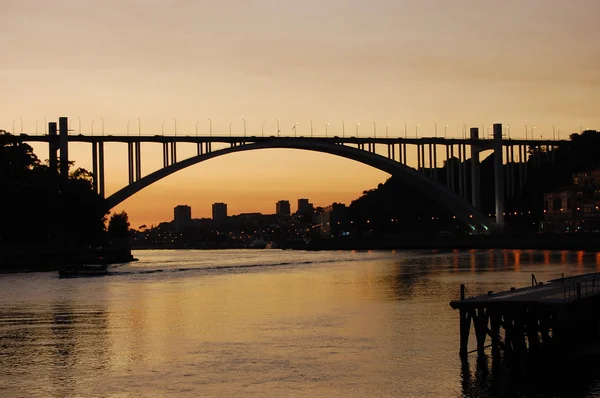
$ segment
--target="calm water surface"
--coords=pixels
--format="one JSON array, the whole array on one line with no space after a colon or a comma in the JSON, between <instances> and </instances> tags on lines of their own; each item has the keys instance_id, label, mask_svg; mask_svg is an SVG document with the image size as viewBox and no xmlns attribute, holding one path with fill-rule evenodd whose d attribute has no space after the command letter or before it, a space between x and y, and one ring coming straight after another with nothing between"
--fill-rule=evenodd
<instances>
[{"instance_id":1,"label":"calm water surface","mask_svg":"<svg viewBox=\"0 0 600 398\"><path fill-rule=\"evenodd\" d=\"M525 379L472 357L468 364L461 364L458 355L458 315L447 304L458 297L459 283L466 283L469 295L528 285L534 272L539 281L600 270L600 255L575 252L498 251L448 252L310 252L267 250L234 250L226 251L141 251L134 253L141 261L112 268L110 277L59 279L55 273L0 275L0 397L63 397L264 396L305 396L490 397L494 396L551 397L600 397L600 366L571 367L571 374Z\"/></svg>"}]
</instances>

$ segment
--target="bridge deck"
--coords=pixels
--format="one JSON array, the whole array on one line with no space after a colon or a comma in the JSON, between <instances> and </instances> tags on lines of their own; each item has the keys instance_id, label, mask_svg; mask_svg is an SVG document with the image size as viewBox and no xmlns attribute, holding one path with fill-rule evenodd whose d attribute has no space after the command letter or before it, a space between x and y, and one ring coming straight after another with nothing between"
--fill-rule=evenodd
<instances>
[{"instance_id":1,"label":"bridge deck","mask_svg":"<svg viewBox=\"0 0 600 398\"><path fill-rule=\"evenodd\" d=\"M535 286L513 289L481 296L471 297L458 301L453 301L451 304L453 308L465 308L479 306L487 306L507 304L525 304L556 305L565 304L580 298L589 297L600 294L600 273L593 273L566 278L555 279Z\"/></svg>"}]
</instances>

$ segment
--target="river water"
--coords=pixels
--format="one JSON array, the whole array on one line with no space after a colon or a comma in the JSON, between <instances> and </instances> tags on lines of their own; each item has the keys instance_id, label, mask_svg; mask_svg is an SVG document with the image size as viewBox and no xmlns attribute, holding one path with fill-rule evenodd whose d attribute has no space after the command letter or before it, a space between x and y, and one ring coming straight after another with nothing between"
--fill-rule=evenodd
<instances>
[{"instance_id":1,"label":"river water","mask_svg":"<svg viewBox=\"0 0 600 398\"><path fill-rule=\"evenodd\" d=\"M469 295L529 285L534 272L538 281L600 270L600 255L580 252L522 251L509 250L448 252L427 251L317 252L266 250L190 251L135 251L138 262L111 268L111 275L97 278L59 279L55 273L0 275L0 397L76 397L252 396L275 397L312 396L479 397L506 396L537 397L583 397L600 396L600 366L569 366L572 372L555 377L523 378L471 356L469 363L462 365L458 355L459 329L458 314L450 308L449 301L458 298L460 283L465 283Z\"/></svg>"}]
</instances>

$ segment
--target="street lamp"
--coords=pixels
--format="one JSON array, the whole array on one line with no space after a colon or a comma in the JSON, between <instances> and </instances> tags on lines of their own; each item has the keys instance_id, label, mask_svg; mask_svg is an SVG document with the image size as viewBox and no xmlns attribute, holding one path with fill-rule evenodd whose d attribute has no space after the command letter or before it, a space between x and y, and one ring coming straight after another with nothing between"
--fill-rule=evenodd
<instances>
[{"instance_id":1,"label":"street lamp","mask_svg":"<svg viewBox=\"0 0 600 398\"><path fill-rule=\"evenodd\" d=\"M232 135L232 125L234 122L235 121L231 121L229 125L229 134L231 138Z\"/></svg>"},{"instance_id":2,"label":"street lamp","mask_svg":"<svg viewBox=\"0 0 600 398\"><path fill-rule=\"evenodd\" d=\"M265 137L264 136L264 126L266 122L267 121L263 121L262 123L261 130L261 136Z\"/></svg>"},{"instance_id":3,"label":"street lamp","mask_svg":"<svg viewBox=\"0 0 600 398\"><path fill-rule=\"evenodd\" d=\"M244 138L246 135L246 121L245 119L241 119L243 120L244 132Z\"/></svg>"},{"instance_id":4,"label":"street lamp","mask_svg":"<svg viewBox=\"0 0 600 398\"><path fill-rule=\"evenodd\" d=\"M466 139L467 131L467 126L465 122L462 122L463 128L463 139ZM483 132L482 133L483 135Z\"/></svg>"},{"instance_id":5,"label":"street lamp","mask_svg":"<svg viewBox=\"0 0 600 398\"><path fill-rule=\"evenodd\" d=\"M78 121L79 136L80 134L81 136L81 121L80 117L77 117Z\"/></svg>"},{"instance_id":6,"label":"street lamp","mask_svg":"<svg viewBox=\"0 0 600 398\"><path fill-rule=\"evenodd\" d=\"M174 122L174 135L177 136L177 123L176 118L173 118Z\"/></svg>"},{"instance_id":7,"label":"street lamp","mask_svg":"<svg viewBox=\"0 0 600 398\"><path fill-rule=\"evenodd\" d=\"M536 129L535 125L533 128L532 126L531 133L531 139L534 139L534 130Z\"/></svg>"},{"instance_id":8,"label":"street lamp","mask_svg":"<svg viewBox=\"0 0 600 398\"><path fill-rule=\"evenodd\" d=\"M389 138L389 130L390 124L388 123L386 127L386 138Z\"/></svg>"},{"instance_id":9,"label":"street lamp","mask_svg":"<svg viewBox=\"0 0 600 398\"><path fill-rule=\"evenodd\" d=\"M212 122L211 118L208 118L209 122L209 136L212 136Z\"/></svg>"},{"instance_id":10,"label":"street lamp","mask_svg":"<svg viewBox=\"0 0 600 398\"><path fill-rule=\"evenodd\" d=\"M563 128L564 127L560 127L558 130L558 136L557 137L559 141L560 139L560 132Z\"/></svg>"},{"instance_id":11,"label":"street lamp","mask_svg":"<svg viewBox=\"0 0 600 398\"><path fill-rule=\"evenodd\" d=\"M580 135L582 132L582 126L580 125L577 125L579 128Z\"/></svg>"},{"instance_id":12,"label":"street lamp","mask_svg":"<svg viewBox=\"0 0 600 398\"><path fill-rule=\"evenodd\" d=\"M296 138L297 134L297 126L299 122L295 122L297 123L291 128L294 130L294 135Z\"/></svg>"},{"instance_id":13,"label":"street lamp","mask_svg":"<svg viewBox=\"0 0 600 398\"><path fill-rule=\"evenodd\" d=\"M405 140L407 137L407 125L406 121L402 122L404 123L404 128L405 136Z\"/></svg>"},{"instance_id":14,"label":"street lamp","mask_svg":"<svg viewBox=\"0 0 600 398\"><path fill-rule=\"evenodd\" d=\"M434 122L434 127L435 125L434 130L434 134L437 139L437 124L438 123Z\"/></svg>"},{"instance_id":15,"label":"street lamp","mask_svg":"<svg viewBox=\"0 0 600 398\"><path fill-rule=\"evenodd\" d=\"M38 130L38 121L36 118L35 129L35 133L37 136Z\"/></svg>"},{"instance_id":16,"label":"street lamp","mask_svg":"<svg viewBox=\"0 0 600 398\"><path fill-rule=\"evenodd\" d=\"M128 119L127 124L127 136L129 136L129 128L130 122Z\"/></svg>"},{"instance_id":17,"label":"street lamp","mask_svg":"<svg viewBox=\"0 0 600 398\"><path fill-rule=\"evenodd\" d=\"M551 126L553 130L553 140L555 140L555 127L552 123Z\"/></svg>"},{"instance_id":18,"label":"street lamp","mask_svg":"<svg viewBox=\"0 0 600 398\"><path fill-rule=\"evenodd\" d=\"M161 128L161 132L164 137L164 127L165 121L162 121Z\"/></svg>"},{"instance_id":19,"label":"street lamp","mask_svg":"<svg viewBox=\"0 0 600 398\"><path fill-rule=\"evenodd\" d=\"M310 120L310 125L311 139L313 136L313 122L314 121Z\"/></svg>"},{"instance_id":20,"label":"street lamp","mask_svg":"<svg viewBox=\"0 0 600 398\"><path fill-rule=\"evenodd\" d=\"M528 133L528 126L525 124L522 125L525 127L525 138L527 141Z\"/></svg>"},{"instance_id":21,"label":"street lamp","mask_svg":"<svg viewBox=\"0 0 600 398\"><path fill-rule=\"evenodd\" d=\"M511 128L510 124L507 124L506 128L507 134L508 139L510 140L511 139L510 136L510 128Z\"/></svg>"},{"instance_id":22,"label":"street lamp","mask_svg":"<svg viewBox=\"0 0 600 398\"><path fill-rule=\"evenodd\" d=\"M420 126L420 124L418 124L416 125L415 134L416 134L415 137L418 138L418 129Z\"/></svg>"},{"instance_id":23,"label":"street lamp","mask_svg":"<svg viewBox=\"0 0 600 398\"><path fill-rule=\"evenodd\" d=\"M376 138L376 122L374 121L372 121L373 124L374 138Z\"/></svg>"},{"instance_id":24,"label":"street lamp","mask_svg":"<svg viewBox=\"0 0 600 398\"><path fill-rule=\"evenodd\" d=\"M329 136L328 135L328 126L331 124L329 123L328 122L325 126L325 137Z\"/></svg>"},{"instance_id":25,"label":"street lamp","mask_svg":"<svg viewBox=\"0 0 600 398\"><path fill-rule=\"evenodd\" d=\"M342 125L342 136L345 137L345 124L343 120L341 121Z\"/></svg>"},{"instance_id":26,"label":"street lamp","mask_svg":"<svg viewBox=\"0 0 600 398\"><path fill-rule=\"evenodd\" d=\"M197 137L198 135L198 126L199 122L198 120L195 126L195 131Z\"/></svg>"},{"instance_id":27,"label":"street lamp","mask_svg":"<svg viewBox=\"0 0 600 398\"><path fill-rule=\"evenodd\" d=\"M444 128L444 138L447 138L447 130L449 126L450 125L446 125Z\"/></svg>"},{"instance_id":28,"label":"street lamp","mask_svg":"<svg viewBox=\"0 0 600 398\"><path fill-rule=\"evenodd\" d=\"M137 118L138 122L138 135L141 136L141 120L138 116Z\"/></svg>"},{"instance_id":29,"label":"street lamp","mask_svg":"<svg viewBox=\"0 0 600 398\"><path fill-rule=\"evenodd\" d=\"M91 134L93 137L93 130L94 124L94 120L92 120L91 125Z\"/></svg>"},{"instance_id":30,"label":"street lamp","mask_svg":"<svg viewBox=\"0 0 600 398\"><path fill-rule=\"evenodd\" d=\"M102 133L103 137L104 135L104 121L103 117L101 117Z\"/></svg>"},{"instance_id":31,"label":"street lamp","mask_svg":"<svg viewBox=\"0 0 600 398\"><path fill-rule=\"evenodd\" d=\"M278 119L274 118L275 122L276 120L277 126L277 135L279 138L280 134L280 124Z\"/></svg>"},{"instance_id":32,"label":"street lamp","mask_svg":"<svg viewBox=\"0 0 600 398\"><path fill-rule=\"evenodd\" d=\"M12 133L15 134L16 134L15 129L15 121L13 118L12 129Z\"/></svg>"},{"instance_id":33,"label":"street lamp","mask_svg":"<svg viewBox=\"0 0 600 398\"><path fill-rule=\"evenodd\" d=\"M359 122L356 126L356 138L358 138L359 134L359 130L360 124Z\"/></svg>"}]
</instances>

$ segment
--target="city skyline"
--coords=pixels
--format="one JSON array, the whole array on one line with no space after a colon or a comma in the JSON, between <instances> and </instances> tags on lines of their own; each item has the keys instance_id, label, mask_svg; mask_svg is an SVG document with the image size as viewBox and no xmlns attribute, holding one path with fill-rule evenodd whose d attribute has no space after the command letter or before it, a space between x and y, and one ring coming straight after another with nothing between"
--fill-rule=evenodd
<instances>
[{"instance_id":1,"label":"city skyline","mask_svg":"<svg viewBox=\"0 0 600 398\"><path fill-rule=\"evenodd\" d=\"M89 2L3 1L0 18L5 27L0 40L0 48L5 56L1 67L6 94L1 102L0 130L24 130L33 133L44 129L44 116L48 121L69 115L73 133L90 133L93 119L95 134L100 134L102 117L106 134L153 134L169 134L208 134L211 122L217 134L243 134L244 123L249 134L259 135L264 121L265 134L275 135L278 121L283 133L309 135L311 119L315 134L323 136L328 122L328 135L341 135L343 119L346 135L354 135L357 123L361 133L372 135L375 120L378 135L384 135L388 122L390 135L403 135L406 121L410 137L419 123L419 135L433 135L436 122L439 135L460 136L464 121L469 127L501 123L512 126L512 136L524 136L525 124L547 138L551 137L553 124L563 137L587 127L597 129L600 125L596 96L600 79L597 68L599 32L589 28L600 10L598 2L586 0L573 4L538 0L497 2L462 0L450 3L431 0L419 2L389 0L345 2L237 1L207 2L142 0ZM230 209L233 214L252 210L266 212L279 197L308 196L317 204L348 203L387 178L386 174L357 163L327 155L287 150L268 150L227 156L181 171L135 195L114 210L126 210L134 226L163 220L178 202L205 209L218 200L232 203L244 196L244 204ZM107 148L107 193L127 184L126 146L114 144ZM159 147L144 146L143 173L155 170L161 163ZM76 165L91 169L91 153L86 145L74 145L69 152ZM48 150L42 145L33 145L37 155L44 160ZM193 153L194 148L178 148L179 158ZM16 34L27 25L28 35Z\"/></svg>"}]
</instances>

